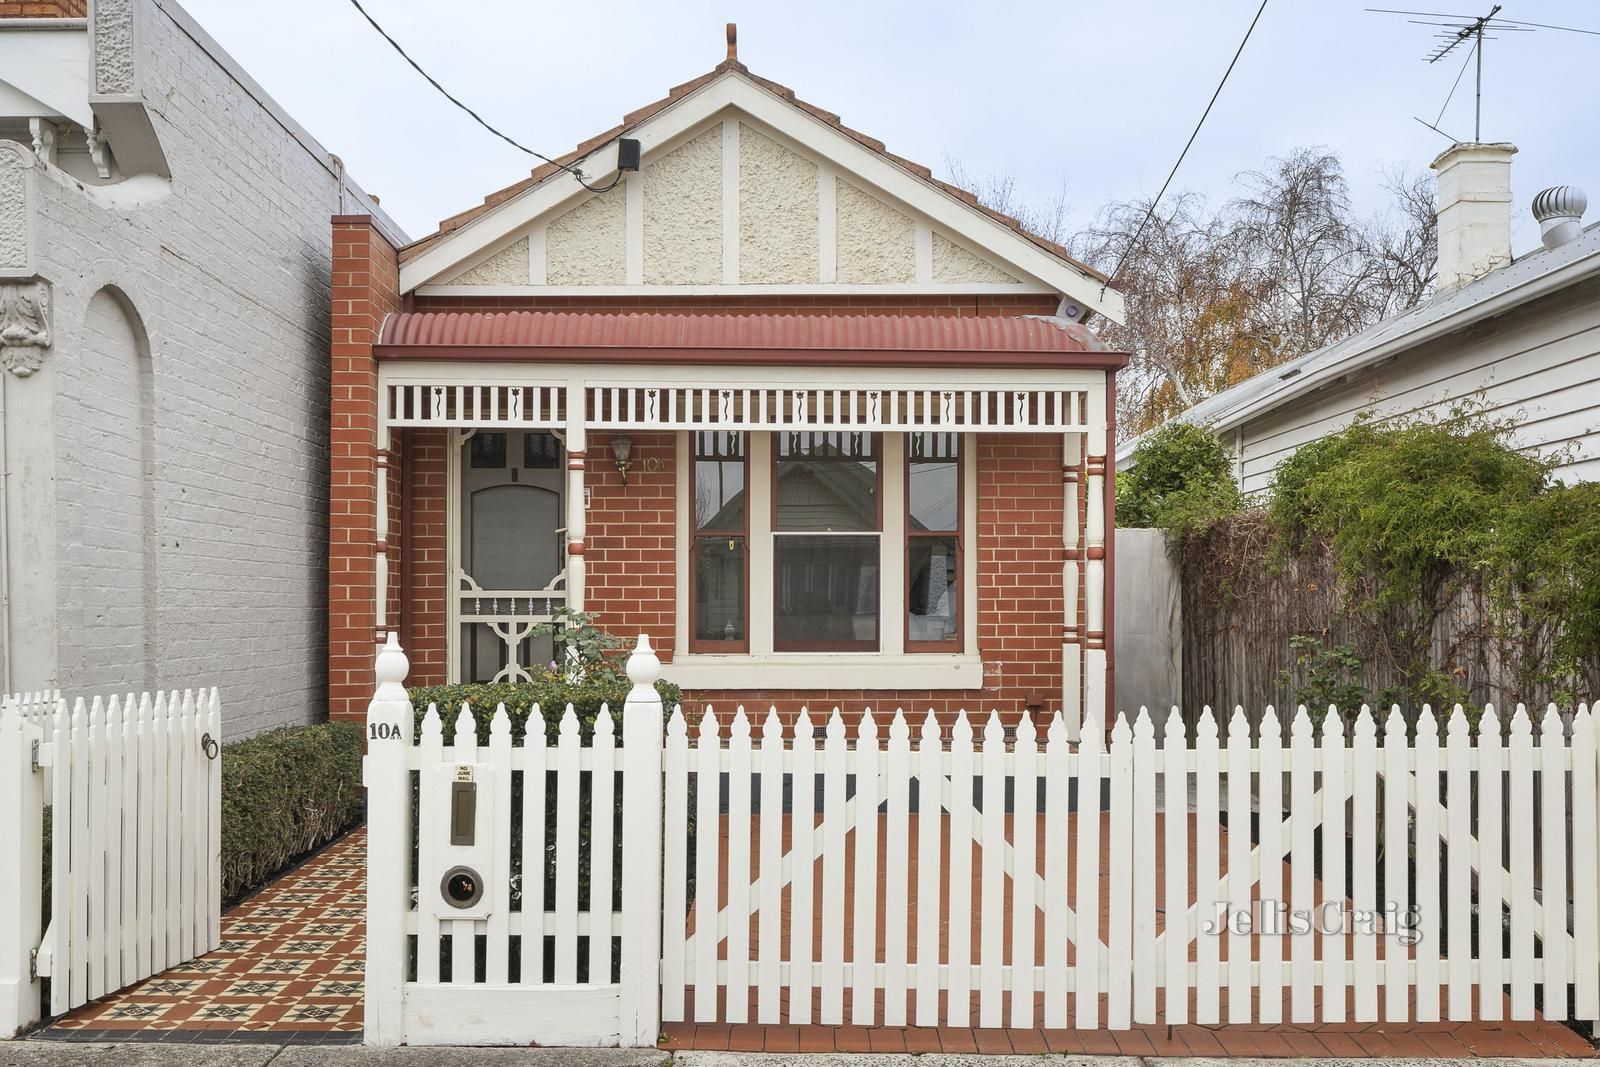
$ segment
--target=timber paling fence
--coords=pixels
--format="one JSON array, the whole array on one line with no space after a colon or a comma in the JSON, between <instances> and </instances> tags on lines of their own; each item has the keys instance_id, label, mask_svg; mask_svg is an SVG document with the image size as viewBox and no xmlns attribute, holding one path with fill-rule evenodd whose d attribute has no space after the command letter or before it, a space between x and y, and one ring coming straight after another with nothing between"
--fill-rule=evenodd
<instances>
[{"instance_id":1,"label":"timber paling fence","mask_svg":"<svg viewBox=\"0 0 1600 1067\"><path fill-rule=\"evenodd\" d=\"M1254 728L1265 705L1294 706L1296 689L1310 680L1290 641L1297 636L1310 637L1324 650L1348 644L1361 663L1348 680L1386 704L1386 693L1405 696L1414 686L1406 671L1414 652L1405 635L1417 631L1427 667L1458 685L1474 705L1514 706L1519 700L1537 706L1556 698L1554 685L1520 679L1517 666L1548 662L1549 629L1524 621L1509 627L1495 624L1479 577L1468 574L1437 574L1436 604L1420 598L1377 621L1354 616L1342 598L1334 557L1326 542L1311 540L1279 556L1271 526L1261 514L1249 512L1221 521L1204 534L1184 540L1179 565L1181 581L1182 706L1192 727L1201 707L1242 705ZM1580 694L1600 691L1600 656L1565 683ZM1405 714L1413 720L1418 708L1408 705Z\"/></svg>"},{"instance_id":2,"label":"timber paling fence","mask_svg":"<svg viewBox=\"0 0 1600 1067\"><path fill-rule=\"evenodd\" d=\"M1243 715L1168 720L1160 747L1148 714L1070 744L1063 720L1022 720L1010 738L996 717L864 716L850 729L837 712L784 729L776 714L672 714L663 733L655 658L642 641L628 667L635 685L619 722L605 709L587 739L569 708L551 745L537 709L518 744L503 708L493 714L487 748L476 741L469 709L448 746L439 709L429 710L415 745L402 665L381 663L368 732L394 740L369 754L370 830L368 1041L653 1044L660 1021L1116 1028L1151 1022L1241 1023L1523 1018L1600 1016L1600 930L1595 727L1587 707L1572 716L1484 713L1473 731L1463 711L1418 717L1295 713L1285 725L1269 709L1254 732ZM402 796L420 788L416 826ZM538 774L549 788L512 788Z\"/></svg>"}]
</instances>

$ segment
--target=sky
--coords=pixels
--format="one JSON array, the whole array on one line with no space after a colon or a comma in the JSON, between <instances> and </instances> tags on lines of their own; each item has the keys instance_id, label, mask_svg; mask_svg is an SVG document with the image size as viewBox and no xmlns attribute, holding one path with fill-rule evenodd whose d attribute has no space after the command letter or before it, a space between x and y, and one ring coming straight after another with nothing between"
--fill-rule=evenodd
<instances>
[{"instance_id":1,"label":"sky","mask_svg":"<svg viewBox=\"0 0 1600 1067\"><path fill-rule=\"evenodd\" d=\"M362 0L367 9L444 86L514 138L555 157L723 59L725 22L737 21L740 60L940 175L954 159L971 175L1012 175L1023 198L1042 203L1064 188L1072 222L1080 226L1108 201L1150 196L1159 189L1248 25L1259 0L1160 0L1005 2L814 0L808 3L645 0L561 4L507 0ZM1173 186L1220 202L1234 195L1237 174L1300 146L1324 146L1342 157L1358 211L1381 212L1385 168L1422 168L1451 142L1414 119L1436 120L1467 52L1429 65L1433 28L1363 9L1385 0L1272 0ZM195 17L283 107L328 148L414 238L526 174L535 162L472 123L406 65L345 0L181 0ZM1600 37L1541 30L1488 41L1484 49L1483 139L1513 141L1513 246L1519 254L1539 245L1528 204L1538 189L1574 183L1600 201ZM1503 0L1502 17L1600 30L1597 0ZM1461 140L1473 137L1473 70L1469 65L1438 125ZM1392 6L1477 13L1465 0L1401 1Z\"/></svg>"}]
</instances>

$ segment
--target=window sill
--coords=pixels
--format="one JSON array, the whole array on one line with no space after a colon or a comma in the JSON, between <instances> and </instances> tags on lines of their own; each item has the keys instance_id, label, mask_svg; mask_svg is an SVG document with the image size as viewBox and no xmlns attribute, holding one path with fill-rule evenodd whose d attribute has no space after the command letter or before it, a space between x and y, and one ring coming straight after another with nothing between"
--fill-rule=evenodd
<instances>
[{"instance_id":1,"label":"window sill","mask_svg":"<svg viewBox=\"0 0 1600 1067\"><path fill-rule=\"evenodd\" d=\"M902 655L871 653L790 653L757 656L692 654L677 657L663 667L663 678L689 690L725 689L872 690L980 689L983 684L983 662L978 655L929 653Z\"/></svg>"}]
</instances>

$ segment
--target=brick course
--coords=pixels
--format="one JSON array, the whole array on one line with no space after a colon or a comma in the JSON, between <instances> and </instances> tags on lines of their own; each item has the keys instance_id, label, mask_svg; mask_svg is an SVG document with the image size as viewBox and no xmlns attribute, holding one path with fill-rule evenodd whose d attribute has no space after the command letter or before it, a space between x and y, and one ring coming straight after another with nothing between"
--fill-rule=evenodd
<instances>
[{"instance_id":1,"label":"brick course","mask_svg":"<svg viewBox=\"0 0 1600 1067\"><path fill-rule=\"evenodd\" d=\"M47 18L87 18L87 0L0 0L0 19Z\"/></svg>"},{"instance_id":2,"label":"brick course","mask_svg":"<svg viewBox=\"0 0 1600 1067\"><path fill-rule=\"evenodd\" d=\"M377 365L372 350L385 314L400 308L396 251L366 216L336 216L333 221L330 459L328 677L331 718L362 718L374 687L373 664L376 639L376 516L375 505L378 415ZM390 582L397 581L403 572L396 554L390 557ZM396 508L392 496L384 506Z\"/></svg>"}]
</instances>

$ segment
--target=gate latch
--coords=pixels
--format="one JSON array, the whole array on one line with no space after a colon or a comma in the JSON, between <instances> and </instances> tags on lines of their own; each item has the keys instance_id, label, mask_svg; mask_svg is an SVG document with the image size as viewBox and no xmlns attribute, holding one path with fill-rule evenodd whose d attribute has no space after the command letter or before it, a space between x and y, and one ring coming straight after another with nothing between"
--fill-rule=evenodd
<instances>
[{"instance_id":1,"label":"gate latch","mask_svg":"<svg viewBox=\"0 0 1600 1067\"><path fill-rule=\"evenodd\" d=\"M207 732L202 735L200 740L200 744L205 755L211 760L215 760L219 752L219 747L217 741Z\"/></svg>"}]
</instances>

